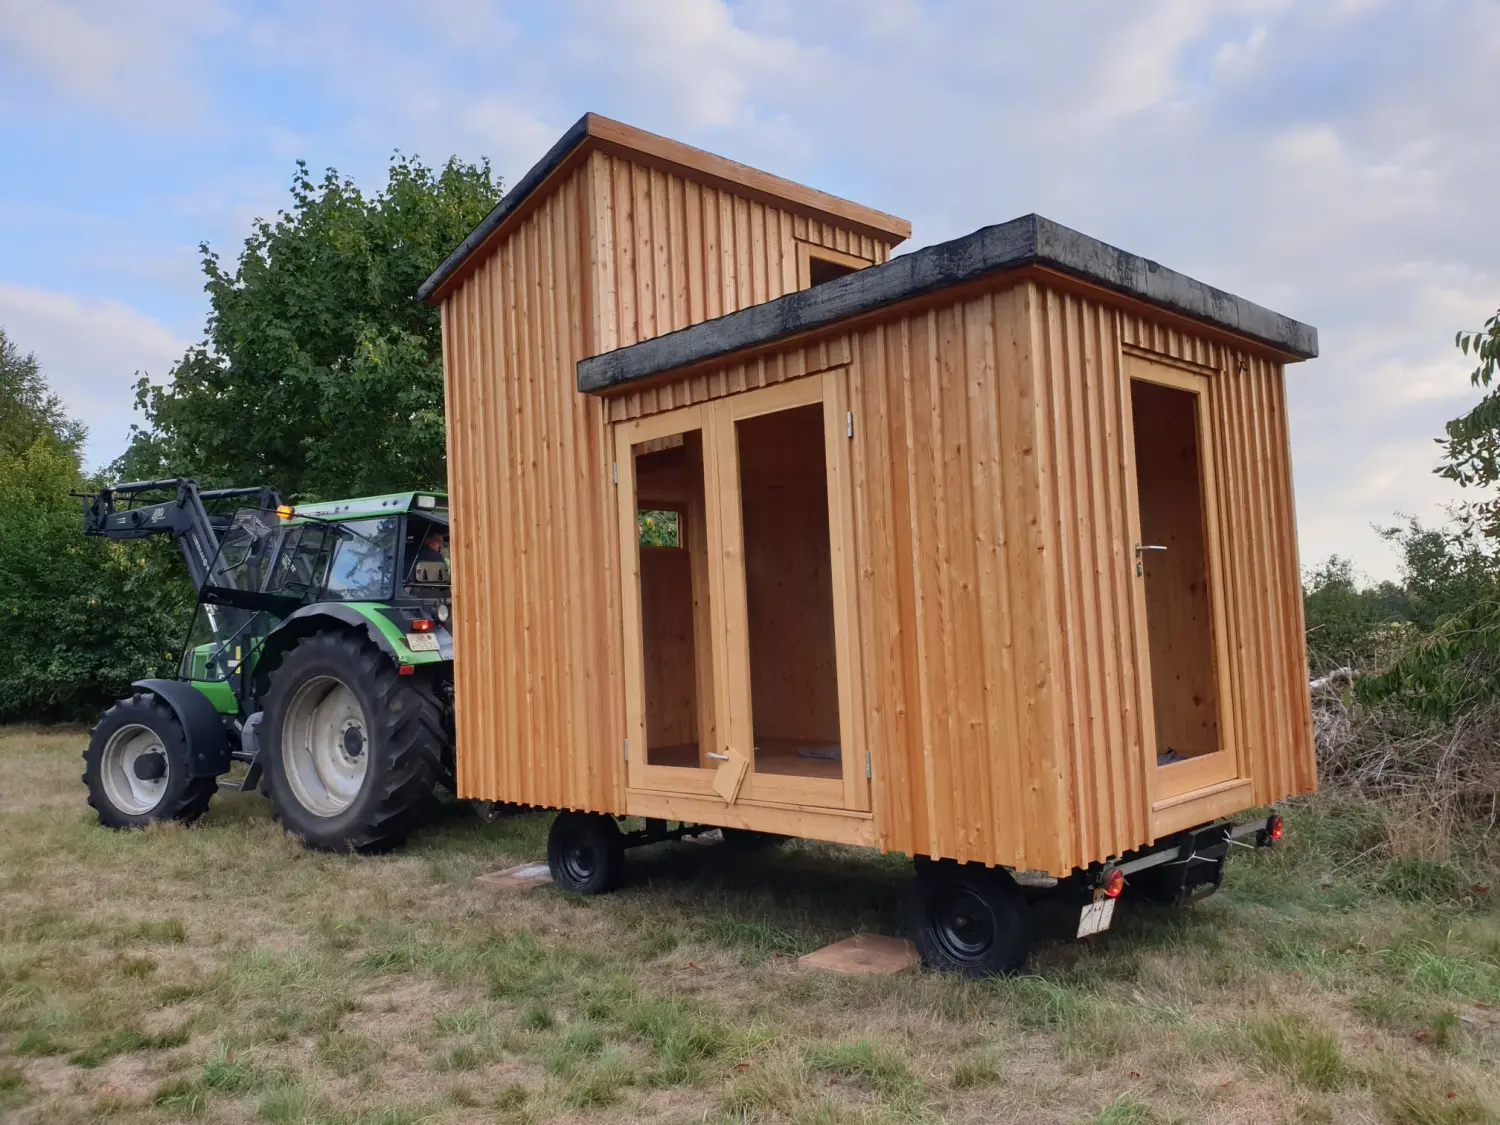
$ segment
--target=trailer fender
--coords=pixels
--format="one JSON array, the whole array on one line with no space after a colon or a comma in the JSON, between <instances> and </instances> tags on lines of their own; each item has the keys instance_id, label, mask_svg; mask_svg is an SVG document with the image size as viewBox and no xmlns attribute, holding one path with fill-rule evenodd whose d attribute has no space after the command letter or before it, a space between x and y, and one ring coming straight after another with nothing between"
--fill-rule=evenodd
<instances>
[{"instance_id":1,"label":"trailer fender","mask_svg":"<svg viewBox=\"0 0 1500 1125\"><path fill-rule=\"evenodd\" d=\"M153 693L169 706L183 729L187 743L190 777L217 777L230 769L231 749L223 719L208 698L186 681L161 679L144 679L134 682L132 686Z\"/></svg>"}]
</instances>

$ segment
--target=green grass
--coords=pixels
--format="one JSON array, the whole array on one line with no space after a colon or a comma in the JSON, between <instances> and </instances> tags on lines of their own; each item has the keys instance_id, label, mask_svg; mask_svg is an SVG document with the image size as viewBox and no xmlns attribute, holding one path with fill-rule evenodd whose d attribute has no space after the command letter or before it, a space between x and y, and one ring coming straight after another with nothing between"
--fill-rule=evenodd
<instances>
[{"instance_id":1,"label":"green grass","mask_svg":"<svg viewBox=\"0 0 1500 1125\"><path fill-rule=\"evenodd\" d=\"M1279 1105L1296 1119L1463 1124L1493 1120L1499 1095L1500 913L1473 885L1494 877L1481 853L1460 849L1432 867L1390 855L1391 833L1377 812L1316 803L1292 811L1290 841L1272 854L1235 854L1224 893L1177 915L1122 902L1113 933L1083 945L1041 934L1029 977L975 982L920 971L890 978L839 977L797 969L794 956L855 932L897 932L908 869L902 858L808 843L745 855L707 846L658 846L631 854L631 882L618 894L584 902L549 889L503 896L474 885L473 876L540 856L548 818L521 814L487 827L454 813L389 857L346 857L307 852L279 832L254 794L221 793L200 826L111 834L90 823L77 782L78 731L0 730L0 1118L22 1122L256 1122L274 1125L442 1125L464 1121L569 1122L580 1118L798 1123L989 1122L999 1110L1017 1120L1132 1123L1258 1118Z\"/></svg>"}]
</instances>

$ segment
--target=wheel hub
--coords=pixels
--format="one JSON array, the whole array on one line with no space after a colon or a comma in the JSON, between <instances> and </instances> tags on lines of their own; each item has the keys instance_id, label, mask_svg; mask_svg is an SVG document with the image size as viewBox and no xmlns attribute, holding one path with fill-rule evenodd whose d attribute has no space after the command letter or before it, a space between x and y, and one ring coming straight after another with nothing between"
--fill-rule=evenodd
<instances>
[{"instance_id":1,"label":"wheel hub","mask_svg":"<svg viewBox=\"0 0 1500 1125\"><path fill-rule=\"evenodd\" d=\"M996 939L995 923L990 911L974 891L955 888L939 898L933 905L934 934L945 950L955 961L970 962L982 959L992 947Z\"/></svg>"},{"instance_id":2,"label":"wheel hub","mask_svg":"<svg viewBox=\"0 0 1500 1125\"><path fill-rule=\"evenodd\" d=\"M136 757L132 767L132 771L137 779L148 782L157 781L165 777L167 770L165 754L154 751L149 751Z\"/></svg>"},{"instance_id":3,"label":"wheel hub","mask_svg":"<svg viewBox=\"0 0 1500 1125\"><path fill-rule=\"evenodd\" d=\"M142 724L129 724L115 731L105 744L100 761L100 778L105 797L120 812L130 816L145 816L153 812L165 796L170 780L170 763L161 737L152 729Z\"/></svg>"},{"instance_id":4,"label":"wheel hub","mask_svg":"<svg viewBox=\"0 0 1500 1125\"><path fill-rule=\"evenodd\" d=\"M335 817L350 807L361 792L369 769L369 743L365 715L358 699L346 684L330 674L311 677L296 688L286 708L281 732L281 762L293 796L304 809L319 817Z\"/></svg>"}]
</instances>

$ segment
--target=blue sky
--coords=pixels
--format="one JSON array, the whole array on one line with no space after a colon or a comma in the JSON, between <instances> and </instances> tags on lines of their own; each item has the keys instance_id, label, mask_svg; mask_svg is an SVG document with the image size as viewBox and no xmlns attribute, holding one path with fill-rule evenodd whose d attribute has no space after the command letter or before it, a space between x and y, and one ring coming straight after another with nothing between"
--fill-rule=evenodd
<instances>
[{"instance_id":1,"label":"blue sky","mask_svg":"<svg viewBox=\"0 0 1500 1125\"><path fill-rule=\"evenodd\" d=\"M1393 574L1395 560L1371 527L1404 512L1435 520L1459 492L1431 475L1441 424L1476 397L1451 338L1500 306L1500 234L1493 203L1500 162L1500 2L1368 0L1017 0L618 0L236 3L219 0L0 0L0 325L37 357L71 407L91 427L90 460L104 463L124 448L138 370L159 380L204 327L198 242L233 255L253 218L281 207L297 157L376 187L395 148L429 159L486 156L512 182L585 110L595 110L912 219L914 248L1033 210L1318 326L1324 357L1289 372L1303 561L1342 552L1375 577Z\"/></svg>"}]
</instances>

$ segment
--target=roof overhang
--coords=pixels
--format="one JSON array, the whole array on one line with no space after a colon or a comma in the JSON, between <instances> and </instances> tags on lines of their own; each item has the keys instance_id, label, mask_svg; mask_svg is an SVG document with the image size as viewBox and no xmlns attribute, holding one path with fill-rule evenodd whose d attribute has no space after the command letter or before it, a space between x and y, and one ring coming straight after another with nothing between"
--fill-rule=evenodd
<instances>
[{"instance_id":1,"label":"roof overhang","mask_svg":"<svg viewBox=\"0 0 1500 1125\"><path fill-rule=\"evenodd\" d=\"M736 193L867 234L892 246L910 237L911 227L908 221L637 128L588 112L566 131L541 160L515 183L498 204L418 288L419 299L438 304L498 243L505 224L525 207L557 173L571 168L587 152L599 149L730 189Z\"/></svg>"},{"instance_id":2,"label":"roof overhang","mask_svg":"<svg viewBox=\"0 0 1500 1125\"><path fill-rule=\"evenodd\" d=\"M603 393L684 368L816 330L893 305L997 274L1035 266L1048 268L1262 344L1295 360L1318 355L1317 330L1312 327L1034 214L908 254L830 282L578 362L577 385L580 392Z\"/></svg>"}]
</instances>

